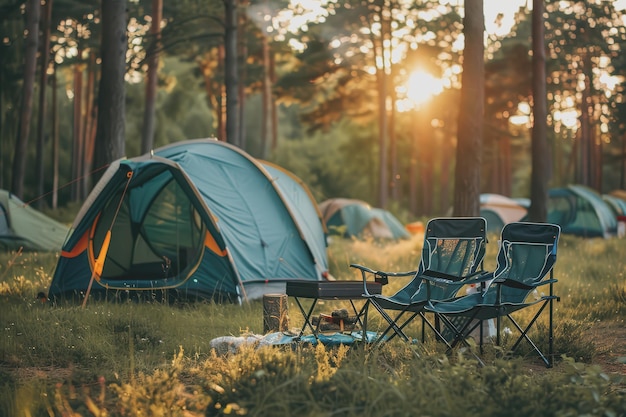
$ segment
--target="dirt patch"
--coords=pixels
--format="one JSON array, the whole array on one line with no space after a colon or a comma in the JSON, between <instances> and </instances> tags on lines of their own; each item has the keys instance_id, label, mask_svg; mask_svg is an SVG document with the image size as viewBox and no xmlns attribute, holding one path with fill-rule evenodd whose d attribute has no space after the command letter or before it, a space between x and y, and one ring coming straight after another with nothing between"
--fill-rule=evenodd
<instances>
[{"instance_id":1,"label":"dirt patch","mask_svg":"<svg viewBox=\"0 0 626 417\"><path fill-rule=\"evenodd\" d=\"M610 322L595 322L589 333L596 347L597 353L592 362L596 365L600 366L605 372L626 375L626 325L622 323Z\"/></svg>"}]
</instances>

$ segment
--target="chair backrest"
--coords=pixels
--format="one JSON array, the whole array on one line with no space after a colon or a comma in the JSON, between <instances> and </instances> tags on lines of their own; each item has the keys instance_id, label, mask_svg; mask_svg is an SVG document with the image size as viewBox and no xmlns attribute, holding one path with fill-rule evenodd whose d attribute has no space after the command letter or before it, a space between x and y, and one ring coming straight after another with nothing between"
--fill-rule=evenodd
<instances>
[{"instance_id":1,"label":"chair backrest","mask_svg":"<svg viewBox=\"0 0 626 417\"><path fill-rule=\"evenodd\" d=\"M426 228L420 264L420 269L434 271L450 275L460 279L477 271L481 265L485 255L486 233L486 220L482 217L459 217L457 218L436 218L429 221Z\"/></svg>"},{"instance_id":2,"label":"chair backrest","mask_svg":"<svg viewBox=\"0 0 626 417\"><path fill-rule=\"evenodd\" d=\"M414 279L397 293L400 297L409 296L415 301L424 300L426 296L426 284L423 284L420 276L426 269L455 278L455 285L431 285L431 299L445 299L453 297L463 285L462 279L482 268L482 263L485 253L485 247L487 239L486 233L487 227L485 218L479 217L447 217L432 219L427 223L418 271Z\"/></svg>"},{"instance_id":3,"label":"chair backrest","mask_svg":"<svg viewBox=\"0 0 626 417\"><path fill-rule=\"evenodd\" d=\"M554 224L546 223L517 222L506 224L502 231L500 246L497 257L497 264L494 274L494 279L506 279L528 285L532 285L545 279L553 268L556 261L558 240L560 235L560 227ZM523 302L532 290L507 286L501 287L501 302L518 304ZM496 301L496 286L491 285L485 293L485 302L492 303Z\"/></svg>"}]
</instances>

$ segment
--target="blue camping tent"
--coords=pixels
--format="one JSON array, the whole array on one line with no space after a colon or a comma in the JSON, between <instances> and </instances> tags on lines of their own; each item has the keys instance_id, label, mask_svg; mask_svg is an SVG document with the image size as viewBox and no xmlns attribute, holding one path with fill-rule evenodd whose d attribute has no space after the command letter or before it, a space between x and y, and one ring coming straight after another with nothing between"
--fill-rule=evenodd
<instances>
[{"instance_id":1,"label":"blue camping tent","mask_svg":"<svg viewBox=\"0 0 626 417\"><path fill-rule=\"evenodd\" d=\"M236 147L211 139L199 139L172 144L140 157L115 161L108 169L86 200L75 220L58 262L49 291L49 298L83 297L91 283L90 294L102 297L137 297L229 300L239 302L260 297L267 292L283 292L285 279L322 280L328 275L328 265L323 226L314 202L306 189L284 170L260 162Z\"/></svg>"}]
</instances>

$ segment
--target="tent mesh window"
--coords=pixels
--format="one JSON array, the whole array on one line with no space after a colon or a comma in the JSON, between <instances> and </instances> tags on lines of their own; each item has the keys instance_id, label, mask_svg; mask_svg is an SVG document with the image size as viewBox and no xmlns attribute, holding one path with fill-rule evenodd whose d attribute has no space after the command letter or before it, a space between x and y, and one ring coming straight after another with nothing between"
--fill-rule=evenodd
<instances>
[{"instance_id":1,"label":"tent mesh window","mask_svg":"<svg viewBox=\"0 0 626 417\"><path fill-rule=\"evenodd\" d=\"M144 190L141 186L127 191L118 212L118 207L121 193L111 199L98 220L93 240L93 253L98 254L107 231L111 228L111 242L101 278L109 281L122 280L141 280L164 281L169 281L173 284L189 276L198 262L202 251L205 228L199 214L177 182L172 179L162 185L161 189L154 195L154 190Z\"/></svg>"}]
</instances>

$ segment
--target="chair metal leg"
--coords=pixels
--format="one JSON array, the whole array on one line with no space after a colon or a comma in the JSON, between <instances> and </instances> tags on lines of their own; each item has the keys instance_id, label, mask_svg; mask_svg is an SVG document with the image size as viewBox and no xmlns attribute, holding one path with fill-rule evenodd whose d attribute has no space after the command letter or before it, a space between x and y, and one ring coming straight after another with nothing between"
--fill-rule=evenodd
<instances>
[{"instance_id":1,"label":"chair metal leg","mask_svg":"<svg viewBox=\"0 0 626 417\"><path fill-rule=\"evenodd\" d=\"M533 318L527 326L523 330L521 327L510 315L506 315L520 333L520 335L512 347L510 351L515 351L521 342L522 340L526 340L540 357L547 367L552 367L552 361L548 359L535 343L530 338L527 333L534 324L548 304L550 300L546 300L541 306ZM551 357L552 353L550 351L548 356ZM553 336L549 334L550 339ZM552 331L549 328L549 333Z\"/></svg>"}]
</instances>

